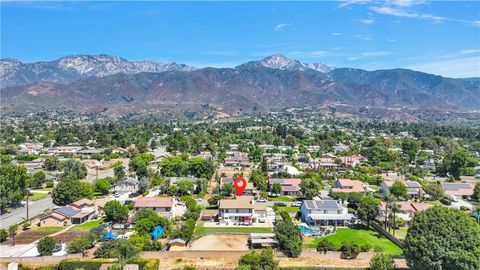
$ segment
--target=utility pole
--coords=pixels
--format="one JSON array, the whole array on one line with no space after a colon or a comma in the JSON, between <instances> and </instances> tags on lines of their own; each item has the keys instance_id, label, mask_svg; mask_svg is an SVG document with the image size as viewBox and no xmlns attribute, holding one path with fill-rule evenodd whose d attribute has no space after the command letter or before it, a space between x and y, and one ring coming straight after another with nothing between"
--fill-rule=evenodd
<instances>
[{"instance_id":1,"label":"utility pole","mask_svg":"<svg viewBox=\"0 0 480 270\"><path fill-rule=\"evenodd\" d=\"M28 187L26 190L27 195L26 196L26 220L29 220L29 196L30 190Z\"/></svg>"}]
</instances>

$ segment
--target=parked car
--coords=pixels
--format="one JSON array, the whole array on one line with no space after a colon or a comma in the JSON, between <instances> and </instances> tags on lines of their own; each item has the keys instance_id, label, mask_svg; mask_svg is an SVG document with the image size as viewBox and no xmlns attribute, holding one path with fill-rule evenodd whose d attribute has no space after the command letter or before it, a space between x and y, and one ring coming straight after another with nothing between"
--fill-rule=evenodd
<instances>
[{"instance_id":1,"label":"parked car","mask_svg":"<svg viewBox=\"0 0 480 270\"><path fill-rule=\"evenodd\" d=\"M275 202L274 205L277 206L287 206L287 204L283 202Z\"/></svg>"},{"instance_id":2,"label":"parked car","mask_svg":"<svg viewBox=\"0 0 480 270\"><path fill-rule=\"evenodd\" d=\"M291 206L296 206L300 207L302 203L303 202L297 201L294 202L293 203L292 201Z\"/></svg>"},{"instance_id":3,"label":"parked car","mask_svg":"<svg viewBox=\"0 0 480 270\"><path fill-rule=\"evenodd\" d=\"M264 203L268 201L264 198L260 198L256 201L259 202Z\"/></svg>"},{"instance_id":4,"label":"parked car","mask_svg":"<svg viewBox=\"0 0 480 270\"><path fill-rule=\"evenodd\" d=\"M114 195L116 198L120 197L120 195L117 191Z\"/></svg>"}]
</instances>

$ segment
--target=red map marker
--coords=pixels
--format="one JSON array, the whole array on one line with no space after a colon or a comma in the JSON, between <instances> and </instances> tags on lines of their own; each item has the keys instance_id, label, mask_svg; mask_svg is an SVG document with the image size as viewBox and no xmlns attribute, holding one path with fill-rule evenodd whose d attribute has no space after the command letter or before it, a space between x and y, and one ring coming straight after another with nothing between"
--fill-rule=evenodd
<instances>
[{"instance_id":1,"label":"red map marker","mask_svg":"<svg viewBox=\"0 0 480 270\"><path fill-rule=\"evenodd\" d=\"M238 196L241 196L243 194L245 187L246 189L247 181L242 177L237 177L234 181L234 187L236 191Z\"/></svg>"}]
</instances>

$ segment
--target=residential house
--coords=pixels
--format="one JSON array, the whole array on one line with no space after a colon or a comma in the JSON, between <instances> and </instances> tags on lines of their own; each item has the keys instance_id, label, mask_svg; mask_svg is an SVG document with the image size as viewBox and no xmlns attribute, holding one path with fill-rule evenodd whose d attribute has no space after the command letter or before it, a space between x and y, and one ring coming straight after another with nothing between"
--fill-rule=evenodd
<instances>
[{"instance_id":1,"label":"residential house","mask_svg":"<svg viewBox=\"0 0 480 270\"><path fill-rule=\"evenodd\" d=\"M198 178L194 177L165 177L166 182L170 185L169 186L178 184L181 181L186 181L192 183L194 188L195 189L197 185Z\"/></svg>"},{"instance_id":2,"label":"residential house","mask_svg":"<svg viewBox=\"0 0 480 270\"><path fill-rule=\"evenodd\" d=\"M468 198L472 196L474 191L474 185L470 183L464 183L466 182L458 183L452 183L442 182L441 185L446 195L457 197L464 197Z\"/></svg>"},{"instance_id":3,"label":"residential house","mask_svg":"<svg viewBox=\"0 0 480 270\"><path fill-rule=\"evenodd\" d=\"M306 223L310 225L323 226L347 226L355 221L354 215L348 213L348 210L346 204L336 200L304 200L300 208L302 218Z\"/></svg>"},{"instance_id":4,"label":"residential house","mask_svg":"<svg viewBox=\"0 0 480 270\"><path fill-rule=\"evenodd\" d=\"M368 189L368 184L362 182L358 180L342 179L337 179L334 184L334 186L331 190L331 193L340 193L338 192L350 193L354 192L363 193Z\"/></svg>"},{"instance_id":5,"label":"residential house","mask_svg":"<svg viewBox=\"0 0 480 270\"><path fill-rule=\"evenodd\" d=\"M139 197L136 201L134 205L135 212L143 209L150 209L156 212L160 215L164 217L169 218L174 216L174 209L175 199L171 197Z\"/></svg>"},{"instance_id":6,"label":"residential house","mask_svg":"<svg viewBox=\"0 0 480 270\"><path fill-rule=\"evenodd\" d=\"M24 144L19 144L19 148L20 148L17 152L17 154L31 154L38 155L43 148L43 145L41 144L27 143L22 143Z\"/></svg>"},{"instance_id":7,"label":"residential house","mask_svg":"<svg viewBox=\"0 0 480 270\"><path fill-rule=\"evenodd\" d=\"M396 217L400 217L401 218L408 224L413 218L416 212L422 211L427 209L431 207L428 203L424 203L404 201L400 201L398 202L394 202L399 206L399 210L395 213ZM386 214L387 216L392 213L390 206L387 206L386 202L382 202L379 204L380 216L378 219L381 221L384 221Z\"/></svg>"},{"instance_id":8,"label":"residential house","mask_svg":"<svg viewBox=\"0 0 480 270\"><path fill-rule=\"evenodd\" d=\"M247 153L239 152L237 151L233 151L235 152L230 152L226 154L230 154L225 158L224 162L224 166L227 167L234 167L238 168L243 167L251 167L252 165L250 162L249 158Z\"/></svg>"},{"instance_id":9,"label":"residential house","mask_svg":"<svg viewBox=\"0 0 480 270\"><path fill-rule=\"evenodd\" d=\"M406 180L408 181L403 181L399 180L395 181L389 180L384 180L380 183L380 187L379 192L383 194L387 194L394 183L399 182L403 184L407 187L407 196L410 198L417 198L422 197L426 194L425 193L420 183L416 181Z\"/></svg>"},{"instance_id":10,"label":"residential house","mask_svg":"<svg viewBox=\"0 0 480 270\"><path fill-rule=\"evenodd\" d=\"M255 208L255 202L252 196L243 196L233 199L224 199L219 201L219 218L224 221L241 222L252 222L254 217L256 217Z\"/></svg>"},{"instance_id":11,"label":"residential house","mask_svg":"<svg viewBox=\"0 0 480 270\"><path fill-rule=\"evenodd\" d=\"M366 157L365 157L361 155L353 155L349 156L344 156L338 157L342 164L349 167L355 167L361 165L363 160L364 161L367 160Z\"/></svg>"},{"instance_id":12,"label":"residential house","mask_svg":"<svg viewBox=\"0 0 480 270\"><path fill-rule=\"evenodd\" d=\"M281 185L281 190L280 195L294 196L298 196L301 195L300 187L301 179L295 178L273 178L269 180L268 185L270 192L272 191L273 183L277 183Z\"/></svg>"},{"instance_id":13,"label":"residential house","mask_svg":"<svg viewBox=\"0 0 480 270\"><path fill-rule=\"evenodd\" d=\"M48 214L45 215L40 218L40 226L44 227L51 226L60 226L61 224L66 226L72 224L81 224L91 219L95 215L97 210L94 206L88 206L85 204L78 203L83 207L77 207L73 204L57 208Z\"/></svg>"},{"instance_id":14,"label":"residential house","mask_svg":"<svg viewBox=\"0 0 480 270\"><path fill-rule=\"evenodd\" d=\"M248 179L245 180L247 180L247 184L243 192L244 195L251 195L256 194L257 191L252 182L248 181ZM220 180L220 188L222 188L224 184L234 184L234 179L230 177L222 177Z\"/></svg>"},{"instance_id":15,"label":"residential house","mask_svg":"<svg viewBox=\"0 0 480 270\"><path fill-rule=\"evenodd\" d=\"M124 193L133 192L137 192L139 188L139 180L129 177L127 177L115 184L114 189L115 192Z\"/></svg>"}]
</instances>

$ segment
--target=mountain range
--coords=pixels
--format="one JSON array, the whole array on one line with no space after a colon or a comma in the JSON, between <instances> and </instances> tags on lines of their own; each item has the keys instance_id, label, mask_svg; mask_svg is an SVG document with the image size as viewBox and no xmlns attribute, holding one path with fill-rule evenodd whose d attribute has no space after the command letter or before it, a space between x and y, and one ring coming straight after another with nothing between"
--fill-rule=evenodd
<instances>
[{"instance_id":1,"label":"mountain range","mask_svg":"<svg viewBox=\"0 0 480 270\"><path fill-rule=\"evenodd\" d=\"M206 111L230 115L305 107L349 107L351 111L382 109L392 111L468 111L480 109L480 82L479 78L465 79L449 78L406 69L396 69L371 71L349 68L335 68L319 63L303 63L278 54L230 68L198 68L172 62L166 63L143 61L132 62L116 56L100 55L77 55L65 57L49 62L23 63L14 59L1 59L0 64L2 111L13 111L56 109L60 108L84 112L101 112L106 114L151 113L156 114L169 113L202 112Z\"/></svg>"}]
</instances>

